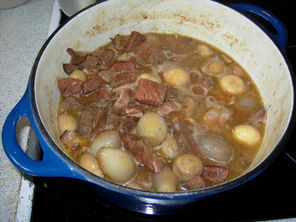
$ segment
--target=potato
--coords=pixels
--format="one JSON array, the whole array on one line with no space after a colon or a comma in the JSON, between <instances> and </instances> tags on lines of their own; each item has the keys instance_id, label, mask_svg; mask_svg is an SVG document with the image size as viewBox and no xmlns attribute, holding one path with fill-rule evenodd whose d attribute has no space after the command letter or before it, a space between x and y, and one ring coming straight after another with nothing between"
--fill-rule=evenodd
<instances>
[{"instance_id":1,"label":"potato","mask_svg":"<svg viewBox=\"0 0 296 222\"><path fill-rule=\"evenodd\" d=\"M121 148L122 144L122 142L118 131L116 130L107 130L100 133L95 137L90 146L90 152L94 155L103 147L108 147Z\"/></svg>"},{"instance_id":2,"label":"potato","mask_svg":"<svg viewBox=\"0 0 296 222\"><path fill-rule=\"evenodd\" d=\"M69 130L73 131L77 129L77 122L76 120L72 115L68 114L63 114L58 117L58 127L60 131L61 135L62 134L67 130Z\"/></svg>"},{"instance_id":3,"label":"potato","mask_svg":"<svg viewBox=\"0 0 296 222\"><path fill-rule=\"evenodd\" d=\"M135 175L136 171L136 164L134 159L130 154L123 150L117 148L111 147L104 147L98 151L96 157L98 158L100 166L105 176L109 178L111 180L115 182L122 183L126 182L132 178Z\"/></svg>"},{"instance_id":4,"label":"potato","mask_svg":"<svg viewBox=\"0 0 296 222\"><path fill-rule=\"evenodd\" d=\"M188 181L196 176L202 175L201 174L203 170L203 162L196 156L192 154L187 153L179 156L178 156L174 162L173 166L173 170L174 172L180 180L184 181Z\"/></svg>"},{"instance_id":5,"label":"potato","mask_svg":"<svg viewBox=\"0 0 296 222\"><path fill-rule=\"evenodd\" d=\"M235 75L226 75L219 79L219 85L222 90L228 94L233 95L238 95L242 94L245 90L245 84L243 80L239 77Z\"/></svg>"},{"instance_id":6,"label":"potato","mask_svg":"<svg viewBox=\"0 0 296 222\"><path fill-rule=\"evenodd\" d=\"M146 79L159 83L161 83L161 80L159 76L151 74L146 73L142 73L137 79L136 81L138 82L140 79Z\"/></svg>"},{"instance_id":7,"label":"potato","mask_svg":"<svg viewBox=\"0 0 296 222\"><path fill-rule=\"evenodd\" d=\"M138 136L146 137L152 145L152 146L156 146L161 144L165 139L167 135L167 131L168 131L166 123L162 116L156 113L152 112L148 112L143 115L139 120L137 124L136 130Z\"/></svg>"},{"instance_id":8,"label":"potato","mask_svg":"<svg viewBox=\"0 0 296 222\"><path fill-rule=\"evenodd\" d=\"M91 172L92 173L100 177L104 177L103 173L101 169L98 161L94 156L89 153L85 152L87 153L82 154L82 155L79 160L79 164L84 168Z\"/></svg>"},{"instance_id":9,"label":"potato","mask_svg":"<svg viewBox=\"0 0 296 222\"><path fill-rule=\"evenodd\" d=\"M86 78L86 74L82 71L80 70L76 70L72 72L69 76L69 78L79 79L80 80L85 81L87 77Z\"/></svg>"},{"instance_id":10,"label":"potato","mask_svg":"<svg viewBox=\"0 0 296 222\"><path fill-rule=\"evenodd\" d=\"M163 170L159 173L153 173L152 176L152 181L153 187L156 191L161 192L174 192L176 191L177 183L178 181L176 176L171 169L172 168L166 167L162 169Z\"/></svg>"},{"instance_id":11,"label":"potato","mask_svg":"<svg viewBox=\"0 0 296 222\"><path fill-rule=\"evenodd\" d=\"M190 78L189 74L185 71L179 68L173 68L164 72L163 76L166 82L173 87L178 88L183 87L190 82Z\"/></svg>"},{"instance_id":12,"label":"potato","mask_svg":"<svg viewBox=\"0 0 296 222\"><path fill-rule=\"evenodd\" d=\"M243 125L238 125L233 128L233 135L236 140L244 144L251 146L258 145L261 140L261 135L259 131L259 130L252 126L247 124L241 124Z\"/></svg>"},{"instance_id":13,"label":"potato","mask_svg":"<svg viewBox=\"0 0 296 222\"><path fill-rule=\"evenodd\" d=\"M204 58L205 58L209 57L213 55L213 53L212 48L211 50L208 46L204 45L198 45L196 49L196 51L198 54L200 56Z\"/></svg>"}]
</instances>

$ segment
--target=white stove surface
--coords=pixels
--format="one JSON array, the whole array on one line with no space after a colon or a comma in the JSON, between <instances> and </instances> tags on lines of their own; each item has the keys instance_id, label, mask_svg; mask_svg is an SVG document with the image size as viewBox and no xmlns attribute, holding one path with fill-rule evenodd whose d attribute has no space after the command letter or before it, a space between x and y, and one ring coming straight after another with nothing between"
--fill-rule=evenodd
<instances>
[{"instance_id":1,"label":"white stove surface","mask_svg":"<svg viewBox=\"0 0 296 222\"><path fill-rule=\"evenodd\" d=\"M21 179L18 201L16 219L17 222L26 221L30 221L31 216L33 196L34 188L34 184L31 177L27 175L23 175ZM30 127L28 122L24 122L22 127L24 128L21 133L19 137L20 141L20 145L29 151L29 147L34 146L37 146L36 138L31 128ZM48 37L52 34L59 25L61 17L61 10L59 4L57 0L55 0L53 7L52 14L48 30ZM32 147L35 150L36 147Z\"/></svg>"}]
</instances>

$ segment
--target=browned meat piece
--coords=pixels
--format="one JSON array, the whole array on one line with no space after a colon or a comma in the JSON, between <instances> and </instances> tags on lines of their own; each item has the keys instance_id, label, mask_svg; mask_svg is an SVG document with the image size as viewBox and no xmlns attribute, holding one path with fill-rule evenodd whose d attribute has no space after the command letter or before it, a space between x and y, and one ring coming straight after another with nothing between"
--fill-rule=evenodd
<instances>
[{"instance_id":1,"label":"browned meat piece","mask_svg":"<svg viewBox=\"0 0 296 222\"><path fill-rule=\"evenodd\" d=\"M102 69L106 69L110 67L115 61L115 51L114 51L111 49L101 49L99 52L98 56L98 60L99 68Z\"/></svg>"},{"instance_id":2,"label":"browned meat piece","mask_svg":"<svg viewBox=\"0 0 296 222\"><path fill-rule=\"evenodd\" d=\"M227 180L228 176L229 173L227 168L223 167L215 166L205 166L203 170L202 177L210 181L220 183L225 182Z\"/></svg>"},{"instance_id":3,"label":"browned meat piece","mask_svg":"<svg viewBox=\"0 0 296 222\"><path fill-rule=\"evenodd\" d=\"M126 114L130 117L140 118L143 114L143 113L140 109L133 107L127 107L126 111L125 109Z\"/></svg>"},{"instance_id":4,"label":"browned meat piece","mask_svg":"<svg viewBox=\"0 0 296 222\"><path fill-rule=\"evenodd\" d=\"M115 63L114 63L111 68L111 71L116 72L135 72L136 68L135 64L134 62L124 61L119 61Z\"/></svg>"},{"instance_id":5,"label":"browned meat piece","mask_svg":"<svg viewBox=\"0 0 296 222\"><path fill-rule=\"evenodd\" d=\"M121 72L123 73L120 73L111 77L110 81L110 85L113 89L114 88L124 85L128 83L132 83L134 81L135 75L131 73Z\"/></svg>"},{"instance_id":6,"label":"browned meat piece","mask_svg":"<svg viewBox=\"0 0 296 222\"><path fill-rule=\"evenodd\" d=\"M191 190L200 189L206 187L206 183L202 177L201 176L197 176L188 181L188 185Z\"/></svg>"},{"instance_id":7,"label":"browned meat piece","mask_svg":"<svg viewBox=\"0 0 296 222\"><path fill-rule=\"evenodd\" d=\"M78 148L80 143L80 139L78 134L74 131L70 130L66 130L61 136L60 138L62 143L69 148L74 149Z\"/></svg>"},{"instance_id":8,"label":"browned meat piece","mask_svg":"<svg viewBox=\"0 0 296 222\"><path fill-rule=\"evenodd\" d=\"M144 35L138 32L133 31L130 36L125 46L125 51L129 52L131 51L135 53L139 56L144 60L151 64L160 64L164 63L167 59L165 55L157 46L152 40L146 39L148 38Z\"/></svg>"},{"instance_id":9,"label":"browned meat piece","mask_svg":"<svg viewBox=\"0 0 296 222\"><path fill-rule=\"evenodd\" d=\"M123 133L128 133L133 129L136 127L138 121L137 118L126 118L128 119L124 119L122 123L121 122L120 131Z\"/></svg>"},{"instance_id":10,"label":"browned meat piece","mask_svg":"<svg viewBox=\"0 0 296 222\"><path fill-rule=\"evenodd\" d=\"M143 103L143 104L160 106L162 105L166 94L166 86L163 85L147 79L140 79L137 90L134 97L139 103Z\"/></svg>"},{"instance_id":11,"label":"browned meat piece","mask_svg":"<svg viewBox=\"0 0 296 222\"><path fill-rule=\"evenodd\" d=\"M71 61L70 63L74 65L77 65L83 62L85 62L83 61L87 58L83 55L80 55L75 52L72 48L68 48L67 51L67 52L71 57Z\"/></svg>"},{"instance_id":12,"label":"browned meat piece","mask_svg":"<svg viewBox=\"0 0 296 222\"><path fill-rule=\"evenodd\" d=\"M138 32L134 31L133 31L130 36L124 48L127 52L133 51L140 45L147 40L147 37L144 35Z\"/></svg>"},{"instance_id":13,"label":"browned meat piece","mask_svg":"<svg viewBox=\"0 0 296 222\"><path fill-rule=\"evenodd\" d=\"M148 140L142 137L139 137L133 134L124 134L122 137L125 149L133 155L138 162L143 164L153 172L158 173L159 173L164 166L164 164L161 159L160 157L156 156L153 152L152 147Z\"/></svg>"},{"instance_id":14,"label":"browned meat piece","mask_svg":"<svg viewBox=\"0 0 296 222\"><path fill-rule=\"evenodd\" d=\"M158 112L159 114L164 115L168 114L172 112L176 112L181 110L182 108L181 104L178 103L174 101L168 101L170 102L166 102L161 106L159 107Z\"/></svg>"},{"instance_id":15,"label":"browned meat piece","mask_svg":"<svg viewBox=\"0 0 296 222\"><path fill-rule=\"evenodd\" d=\"M162 51L158 50L153 50L147 60L148 63L153 64L160 64L164 63L167 59L165 55Z\"/></svg>"},{"instance_id":16,"label":"browned meat piece","mask_svg":"<svg viewBox=\"0 0 296 222\"><path fill-rule=\"evenodd\" d=\"M110 94L108 90L104 87L101 87L92 93L87 95L84 95L80 96L79 101L82 104L87 105L85 104L90 104L100 102L106 102L104 101L110 98Z\"/></svg>"},{"instance_id":17,"label":"browned meat piece","mask_svg":"<svg viewBox=\"0 0 296 222\"><path fill-rule=\"evenodd\" d=\"M191 152L197 154L195 155L199 155L199 150L196 143L195 139L193 137L192 133L192 129L190 128L190 124L184 121L181 121L174 123L173 128L174 126L174 137L176 140L181 150L182 150L185 152Z\"/></svg>"},{"instance_id":18,"label":"browned meat piece","mask_svg":"<svg viewBox=\"0 0 296 222\"><path fill-rule=\"evenodd\" d=\"M74 71L78 69L79 69L77 65L69 64L63 64L63 71L64 69L65 73L70 74Z\"/></svg>"},{"instance_id":19,"label":"browned meat piece","mask_svg":"<svg viewBox=\"0 0 296 222\"><path fill-rule=\"evenodd\" d=\"M214 88L215 84L215 82L213 78L209 76L204 76L206 77L203 77L199 80L198 85L201 88L208 91L209 90Z\"/></svg>"},{"instance_id":20,"label":"browned meat piece","mask_svg":"<svg viewBox=\"0 0 296 222\"><path fill-rule=\"evenodd\" d=\"M82 90L85 95L86 94L90 93L102 86L105 82L103 78L99 76L96 77L91 79L86 80L83 84L82 86Z\"/></svg>"},{"instance_id":21,"label":"browned meat piece","mask_svg":"<svg viewBox=\"0 0 296 222\"><path fill-rule=\"evenodd\" d=\"M106 82L110 82L110 80L113 74L113 72L109 70L103 70L99 72L98 73L97 75L101 76L104 80Z\"/></svg>"},{"instance_id":22,"label":"browned meat piece","mask_svg":"<svg viewBox=\"0 0 296 222\"><path fill-rule=\"evenodd\" d=\"M96 56L88 55L87 54L86 58L83 63L79 64L79 69L86 69L91 72L99 71L98 70L98 62L99 62L97 57Z\"/></svg>"},{"instance_id":23,"label":"browned meat piece","mask_svg":"<svg viewBox=\"0 0 296 222\"><path fill-rule=\"evenodd\" d=\"M109 103L105 108L99 118L96 120L95 127L92 133L92 137L96 136L97 134L105 130L112 129L114 129L119 125L120 117L114 112L113 107L111 103Z\"/></svg>"},{"instance_id":24,"label":"browned meat piece","mask_svg":"<svg viewBox=\"0 0 296 222\"><path fill-rule=\"evenodd\" d=\"M197 176L193 178L188 181L185 182L181 184L184 189L185 187L185 190L195 190L205 188L206 186L207 185L205 180L200 176Z\"/></svg>"},{"instance_id":25,"label":"browned meat piece","mask_svg":"<svg viewBox=\"0 0 296 222\"><path fill-rule=\"evenodd\" d=\"M97 111L93 109L89 109L87 108L82 110L80 118L78 125L78 131L79 135L83 137L90 138L92 133L94 122L95 118L97 114Z\"/></svg>"},{"instance_id":26,"label":"browned meat piece","mask_svg":"<svg viewBox=\"0 0 296 222\"><path fill-rule=\"evenodd\" d=\"M267 119L267 113L266 111L263 107L259 107L256 111L252 113L249 119L249 121L253 124L251 125L258 126L260 124L265 124Z\"/></svg>"},{"instance_id":27,"label":"browned meat piece","mask_svg":"<svg viewBox=\"0 0 296 222\"><path fill-rule=\"evenodd\" d=\"M155 173L160 173L164 166L164 164L160 157L154 154L150 154L152 155L147 156L145 159L144 165L150 170Z\"/></svg>"},{"instance_id":28,"label":"browned meat piece","mask_svg":"<svg viewBox=\"0 0 296 222\"><path fill-rule=\"evenodd\" d=\"M125 89L119 92L119 96L115 102L113 107L115 110L126 109L130 100L131 94L131 90L129 89Z\"/></svg>"},{"instance_id":29,"label":"browned meat piece","mask_svg":"<svg viewBox=\"0 0 296 222\"><path fill-rule=\"evenodd\" d=\"M61 110L65 112L65 111L72 110L79 110L83 108L84 106L74 97L66 97L63 101L60 106Z\"/></svg>"},{"instance_id":30,"label":"browned meat piece","mask_svg":"<svg viewBox=\"0 0 296 222\"><path fill-rule=\"evenodd\" d=\"M110 93L105 87L101 87L103 88L98 89L96 93L95 93L97 101L98 102L102 100L105 100L110 99Z\"/></svg>"},{"instance_id":31,"label":"browned meat piece","mask_svg":"<svg viewBox=\"0 0 296 222\"><path fill-rule=\"evenodd\" d=\"M112 43L113 47L117 50L122 50L123 46L122 41L122 36L118 34L113 38L111 38Z\"/></svg>"},{"instance_id":32,"label":"browned meat piece","mask_svg":"<svg viewBox=\"0 0 296 222\"><path fill-rule=\"evenodd\" d=\"M135 48L134 52L139 56L146 61L151 64L160 64L164 63L167 59L165 55L157 46L152 40L148 40L146 41L137 47Z\"/></svg>"},{"instance_id":33,"label":"browned meat piece","mask_svg":"<svg viewBox=\"0 0 296 222\"><path fill-rule=\"evenodd\" d=\"M77 79L71 78L61 78L63 79L58 79L57 82L58 87L62 95L63 96L65 97L77 95L81 94L81 92L83 81Z\"/></svg>"},{"instance_id":34,"label":"browned meat piece","mask_svg":"<svg viewBox=\"0 0 296 222\"><path fill-rule=\"evenodd\" d=\"M206 126L212 129L218 128L224 126L227 121L229 121L232 116L232 111L224 107L220 107L218 108L213 108L206 112L206 113L203 118L203 121Z\"/></svg>"}]
</instances>

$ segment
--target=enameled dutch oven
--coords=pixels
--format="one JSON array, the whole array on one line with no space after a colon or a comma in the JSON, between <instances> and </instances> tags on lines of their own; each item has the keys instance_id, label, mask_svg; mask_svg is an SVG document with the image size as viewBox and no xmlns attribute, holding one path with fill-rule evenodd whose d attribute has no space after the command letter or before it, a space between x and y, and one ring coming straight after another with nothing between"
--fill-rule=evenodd
<instances>
[{"instance_id":1,"label":"enameled dutch oven","mask_svg":"<svg viewBox=\"0 0 296 222\"><path fill-rule=\"evenodd\" d=\"M287 33L281 22L274 16L263 9L251 5L239 4L229 7L213 1L202 0L111 0L90 7L76 14L68 22L53 33L43 46L38 55L33 66L27 89L23 97L7 117L3 130L2 138L5 151L12 163L19 169L27 174L37 176L74 178L85 181L93 185L93 189L110 201L124 208L143 213L153 214L172 213L175 209L203 198L235 187L248 181L264 170L283 148L283 144L288 136L294 121L293 115L294 97L293 77L284 55L287 39ZM60 94L56 84L57 77L65 77L61 63L67 63L69 59L66 49L70 47L80 51L91 51L106 43L117 34L128 34L134 30L141 32L178 33L204 41L220 49L229 55L240 64L249 73L256 84L261 94L268 113L265 135L263 139L262 146L255 159L245 174L233 180L214 187L201 190L185 192L165 193L151 192L136 190L118 185L95 176L81 167L64 153L60 147L57 130L57 106ZM16 140L16 125L18 120L23 117L28 118L37 136L43 151L43 159L39 161L30 159L22 150ZM245 15L244 12L257 14L272 25L278 33L268 34Z\"/></svg>"}]
</instances>

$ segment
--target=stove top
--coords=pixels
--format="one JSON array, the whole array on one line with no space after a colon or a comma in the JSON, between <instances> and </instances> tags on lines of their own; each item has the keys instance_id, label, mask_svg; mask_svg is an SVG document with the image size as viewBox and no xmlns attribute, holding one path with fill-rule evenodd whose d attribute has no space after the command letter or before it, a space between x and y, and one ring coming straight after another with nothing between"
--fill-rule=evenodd
<instances>
[{"instance_id":1,"label":"stove top","mask_svg":"<svg viewBox=\"0 0 296 222\"><path fill-rule=\"evenodd\" d=\"M62 178L42 178L38 177L34 178L35 189L32 210L31 221L93 221L97 220L104 221L147 221L184 220L184 217L204 221L213 221L262 220L290 218L296 218L296 210L293 203L296 198L296 181L293 177L296 171L296 163L284 152L287 150L296 157L296 152L293 153L293 145L296 139L296 129L295 129L286 145L285 149L264 172L254 179L245 184L225 192L203 199L180 212L164 216L145 215L132 212L119 208L109 203L105 199L93 195L87 183L72 179ZM282 0L280 4L276 1L261 0L237 1L225 1L221 3L249 3L258 5L270 11L282 20L286 27L289 33L288 47L286 51L287 57L295 71L296 69L296 37L293 31L294 12L292 8L288 6L288 0ZM68 19L62 12L61 21L62 22Z\"/></svg>"}]
</instances>

